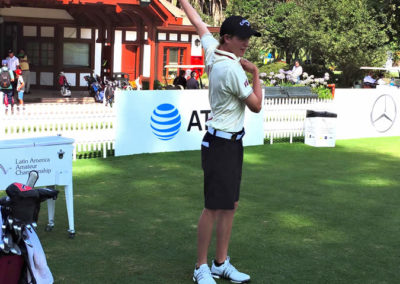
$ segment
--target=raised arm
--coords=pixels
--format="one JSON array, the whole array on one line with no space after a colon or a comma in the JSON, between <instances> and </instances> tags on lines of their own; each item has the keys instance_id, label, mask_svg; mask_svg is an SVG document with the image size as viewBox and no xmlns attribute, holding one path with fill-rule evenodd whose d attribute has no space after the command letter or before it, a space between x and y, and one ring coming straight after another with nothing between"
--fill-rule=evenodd
<instances>
[{"instance_id":1,"label":"raised arm","mask_svg":"<svg viewBox=\"0 0 400 284\"><path fill-rule=\"evenodd\" d=\"M204 34L209 33L207 26L203 21L197 12L191 5L188 1L189 0L180 0L181 7L182 7L193 26L195 27L197 32L201 38Z\"/></svg>"},{"instance_id":2,"label":"raised arm","mask_svg":"<svg viewBox=\"0 0 400 284\"><path fill-rule=\"evenodd\" d=\"M262 107L262 92L261 85L259 77L259 71L257 67L252 63L242 58L240 62L244 70L252 74L253 76L253 92L245 101L245 102L249 109L253 112L258 113L261 111Z\"/></svg>"}]
</instances>

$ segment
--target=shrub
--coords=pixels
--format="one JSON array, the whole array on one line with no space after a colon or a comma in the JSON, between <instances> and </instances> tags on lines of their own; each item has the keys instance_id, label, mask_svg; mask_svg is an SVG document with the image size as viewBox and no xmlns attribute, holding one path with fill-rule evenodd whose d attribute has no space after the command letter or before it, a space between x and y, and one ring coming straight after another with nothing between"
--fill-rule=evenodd
<instances>
[{"instance_id":1,"label":"shrub","mask_svg":"<svg viewBox=\"0 0 400 284\"><path fill-rule=\"evenodd\" d=\"M274 63L263 65L260 67L259 68L259 73L264 73L269 74L272 72L276 74L277 72L278 74L280 69L284 69L286 70L290 67L284 62L274 62Z\"/></svg>"},{"instance_id":2,"label":"shrub","mask_svg":"<svg viewBox=\"0 0 400 284\"><path fill-rule=\"evenodd\" d=\"M326 73L328 73L330 78L333 78L334 76L334 72L322 65L316 64L304 64L306 65L302 65L303 68L303 72L305 72L309 74L313 74L316 77L324 77Z\"/></svg>"},{"instance_id":3,"label":"shrub","mask_svg":"<svg viewBox=\"0 0 400 284\"><path fill-rule=\"evenodd\" d=\"M331 89L327 88L323 86L319 86L317 87L312 89L312 91L318 95L318 98L323 99L332 99L332 94Z\"/></svg>"}]
</instances>

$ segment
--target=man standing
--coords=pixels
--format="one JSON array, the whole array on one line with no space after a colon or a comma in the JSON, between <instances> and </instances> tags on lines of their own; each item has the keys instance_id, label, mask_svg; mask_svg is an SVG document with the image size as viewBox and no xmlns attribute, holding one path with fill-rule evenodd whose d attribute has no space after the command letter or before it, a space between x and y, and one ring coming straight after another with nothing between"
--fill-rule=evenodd
<instances>
[{"instance_id":1,"label":"man standing","mask_svg":"<svg viewBox=\"0 0 400 284\"><path fill-rule=\"evenodd\" d=\"M187 89L199 89L199 84L195 77L196 77L196 71L192 71L191 74L191 76L189 80L187 80Z\"/></svg>"},{"instance_id":2,"label":"man standing","mask_svg":"<svg viewBox=\"0 0 400 284\"><path fill-rule=\"evenodd\" d=\"M176 77L173 82L174 86L180 89L186 89L187 81L185 77L185 70L180 70L179 74L180 75Z\"/></svg>"},{"instance_id":3,"label":"man standing","mask_svg":"<svg viewBox=\"0 0 400 284\"><path fill-rule=\"evenodd\" d=\"M8 55L10 55L6 58L8 70L13 72L14 79L16 77L16 73L15 72L19 66L19 60L14 54L13 50L10 49L8 52ZM17 87L16 86L17 82L15 81L14 80L12 85L13 95Z\"/></svg>"},{"instance_id":4,"label":"man standing","mask_svg":"<svg viewBox=\"0 0 400 284\"><path fill-rule=\"evenodd\" d=\"M262 93L260 84L258 68L252 63L242 58L248 46L250 36L262 36L258 32L252 29L250 23L245 19L239 16L231 16L224 21L220 30L220 41L215 40L196 11L187 0L179 0L183 9L199 35L205 52L206 70L209 77L209 97L211 108L211 118L207 122L208 129L202 141L202 165L204 173L204 193L205 205L198 223L197 261L192 280L200 284L211 284L216 283L213 278L225 278L236 283L245 283L250 281L250 276L237 270L230 262L228 251L230 237L235 212L238 206L243 157L242 137L244 136L244 114L246 105L252 112L260 112L262 105ZM216 223L216 255L210 271L207 261L208 248L211 241L214 223ZM249 84L245 71L252 73L254 80L253 89Z\"/></svg>"}]
</instances>

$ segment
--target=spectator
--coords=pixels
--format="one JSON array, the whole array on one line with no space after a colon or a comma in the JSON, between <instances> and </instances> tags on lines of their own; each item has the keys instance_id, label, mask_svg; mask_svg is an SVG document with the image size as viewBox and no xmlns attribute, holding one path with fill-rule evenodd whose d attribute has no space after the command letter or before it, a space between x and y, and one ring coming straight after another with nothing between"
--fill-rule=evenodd
<instances>
[{"instance_id":1,"label":"spectator","mask_svg":"<svg viewBox=\"0 0 400 284\"><path fill-rule=\"evenodd\" d=\"M179 76L174 79L173 84L176 88L181 89L186 89L187 83L185 76L185 70L181 70L180 69Z\"/></svg>"},{"instance_id":2,"label":"spectator","mask_svg":"<svg viewBox=\"0 0 400 284\"><path fill-rule=\"evenodd\" d=\"M16 71L17 85L17 91L19 103L20 108L21 107L23 107L24 101L23 103L23 98L24 94L25 86L24 80L22 74L23 76L23 72L21 69L17 69Z\"/></svg>"},{"instance_id":3,"label":"spectator","mask_svg":"<svg viewBox=\"0 0 400 284\"><path fill-rule=\"evenodd\" d=\"M363 87L366 88L375 88L376 86L376 81L373 77L373 73L371 71L364 77L363 82Z\"/></svg>"},{"instance_id":4,"label":"spectator","mask_svg":"<svg viewBox=\"0 0 400 284\"><path fill-rule=\"evenodd\" d=\"M30 70L29 61L27 55L23 49L21 49L18 55L18 56L20 63L20 67L22 71L22 74L23 80L25 84L25 94L29 94L30 92Z\"/></svg>"},{"instance_id":5,"label":"spectator","mask_svg":"<svg viewBox=\"0 0 400 284\"><path fill-rule=\"evenodd\" d=\"M303 71L301 64L300 66L300 61L296 59L293 67L289 74L290 74L290 81L292 81L294 83L298 83L300 80L300 76L302 75Z\"/></svg>"},{"instance_id":6,"label":"spectator","mask_svg":"<svg viewBox=\"0 0 400 284\"><path fill-rule=\"evenodd\" d=\"M10 55L6 58L8 70L13 72L13 78L17 77L16 76L15 72L19 67L19 60L15 55L14 57L14 53L12 49L11 48L8 52L8 55ZM12 88L13 92L14 93L16 89L16 83L18 83L14 80L12 84Z\"/></svg>"},{"instance_id":7,"label":"spectator","mask_svg":"<svg viewBox=\"0 0 400 284\"><path fill-rule=\"evenodd\" d=\"M13 101L13 89L12 84L14 81L14 73L10 70L8 69L7 64L7 60L3 60L2 62L2 66L0 74L0 89L4 94L4 103L6 107L6 113L8 110L8 105L11 104L11 108L13 112L14 99Z\"/></svg>"},{"instance_id":8,"label":"spectator","mask_svg":"<svg viewBox=\"0 0 400 284\"><path fill-rule=\"evenodd\" d=\"M199 89L199 84L195 77L196 77L196 71L192 71L190 75L191 77L187 82L187 89Z\"/></svg>"},{"instance_id":9,"label":"spectator","mask_svg":"<svg viewBox=\"0 0 400 284\"><path fill-rule=\"evenodd\" d=\"M385 85L387 84L385 80L384 79L384 75L382 74L380 74L376 83L378 84L376 85Z\"/></svg>"}]
</instances>

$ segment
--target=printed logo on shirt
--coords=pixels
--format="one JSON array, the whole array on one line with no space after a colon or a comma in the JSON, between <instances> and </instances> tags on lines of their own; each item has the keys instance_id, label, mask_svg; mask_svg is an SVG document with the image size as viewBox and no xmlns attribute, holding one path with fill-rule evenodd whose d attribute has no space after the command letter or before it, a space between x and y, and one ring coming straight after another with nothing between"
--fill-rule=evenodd
<instances>
[{"instance_id":1,"label":"printed logo on shirt","mask_svg":"<svg viewBox=\"0 0 400 284\"><path fill-rule=\"evenodd\" d=\"M246 79L245 83L244 81L244 85L245 87L249 86L249 81Z\"/></svg>"}]
</instances>

